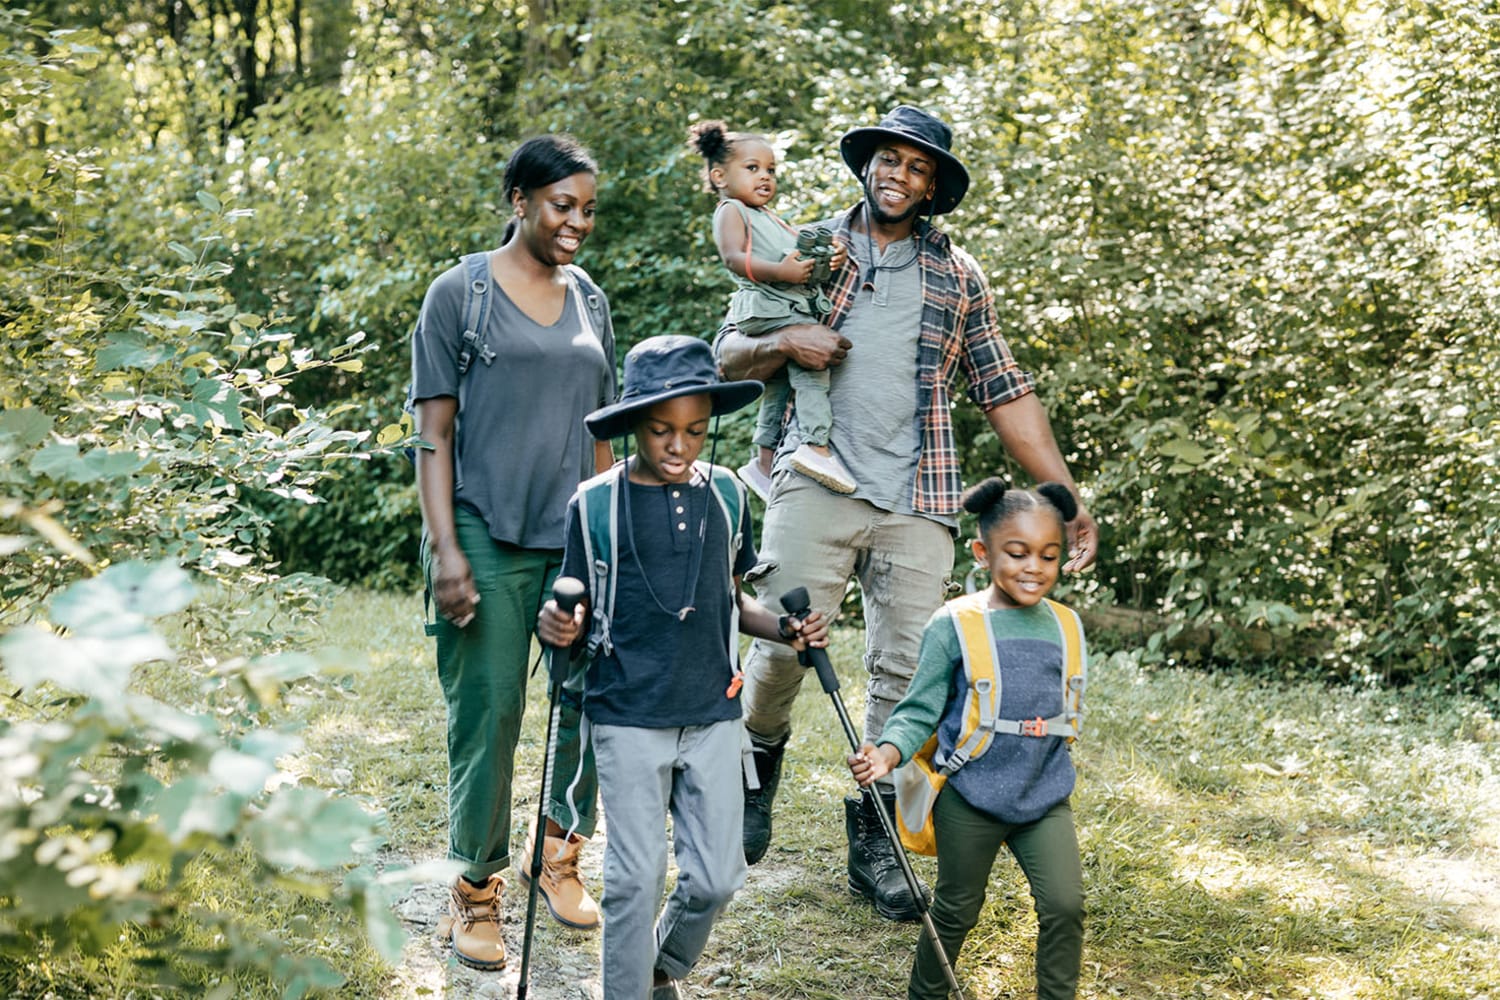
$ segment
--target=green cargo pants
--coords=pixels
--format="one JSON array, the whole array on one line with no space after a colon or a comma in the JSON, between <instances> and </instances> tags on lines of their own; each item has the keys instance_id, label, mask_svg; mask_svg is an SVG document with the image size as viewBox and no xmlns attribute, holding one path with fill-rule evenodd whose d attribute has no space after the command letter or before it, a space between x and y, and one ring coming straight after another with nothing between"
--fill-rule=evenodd
<instances>
[{"instance_id":1,"label":"green cargo pants","mask_svg":"<svg viewBox=\"0 0 1500 1000\"><path fill-rule=\"evenodd\" d=\"M1035 960L1038 1000L1073 1000L1080 972L1084 929L1084 898L1080 857L1070 804L1066 799L1033 823L1008 825L973 808L949 785L940 792L932 810L939 867L930 914L949 959L955 962L969 932L976 925L985 897L990 871L1002 845L1009 847L1027 878L1039 921ZM942 1000L949 996L948 984L929 936L920 936L908 988L908 1000Z\"/></svg>"},{"instance_id":2,"label":"green cargo pants","mask_svg":"<svg viewBox=\"0 0 1500 1000\"><path fill-rule=\"evenodd\" d=\"M449 858L466 863L465 876L477 881L510 866L511 810L515 756L525 704L528 661L537 613L548 598L561 563L562 551L522 549L492 540L483 520L468 510L456 509L455 522L459 545L468 559L480 598L473 621L461 630L440 617L428 628L437 638L437 668L447 707L449 774ZM556 733L557 749L547 816L584 837L592 836L596 820L597 778L591 750L580 753L580 711L576 698L564 700ZM424 579L431 588L431 552L424 538L421 557Z\"/></svg>"}]
</instances>

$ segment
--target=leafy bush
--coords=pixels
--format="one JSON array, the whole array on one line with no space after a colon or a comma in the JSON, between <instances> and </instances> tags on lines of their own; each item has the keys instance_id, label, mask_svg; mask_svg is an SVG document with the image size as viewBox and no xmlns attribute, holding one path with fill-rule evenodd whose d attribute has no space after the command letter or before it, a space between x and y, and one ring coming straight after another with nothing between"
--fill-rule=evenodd
<instances>
[{"instance_id":1,"label":"leafy bush","mask_svg":"<svg viewBox=\"0 0 1500 1000\"><path fill-rule=\"evenodd\" d=\"M188 574L171 564L128 562L73 585L52 600L48 619L0 636L0 662L19 709L0 722L0 884L4 885L0 935L9 992L33 992L53 959L124 951L137 966L156 969L159 981L204 984L231 970L259 969L291 997L342 983L342 976L322 958L299 954L304 945L261 931L243 910L195 905L196 861L235 852L253 884L277 887L288 899L283 905L312 919L345 912L364 925L381 956L397 958L404 936L388 905L388 889L431 872L378 872L372 863L382 821L351 799L332 797L287 775L278 762L300 748L296 737L261 725L267 711L294 687L318 683L318 664L307 655L287 653L209 662L178 658L151 621L185 609L194 596ZM189 683L196 709L183 709L143 690L171 670L176 687Z\"/></svg>"}]
</instances>

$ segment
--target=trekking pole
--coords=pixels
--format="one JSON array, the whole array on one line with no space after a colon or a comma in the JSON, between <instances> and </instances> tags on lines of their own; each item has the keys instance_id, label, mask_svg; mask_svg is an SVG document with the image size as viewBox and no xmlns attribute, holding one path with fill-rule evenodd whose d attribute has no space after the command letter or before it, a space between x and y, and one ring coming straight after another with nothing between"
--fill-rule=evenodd
<instances>
[{"instance_id":1,"label":"trekking pole","mask_svg":"<svg viewBox=\"0 0 1500 1000\"><path fill-rule=\"evenodd\" d=\"M563 673L556 668L555 658L566 653L564 649L549 646L549 708L544 767L539 797L537 825L533 835L533 848L529 871L529 888L517 1000L526 1000L529 983L529 962L534 933L539 884L543 867L544 847L548 802L555 764L557 731L561 708ZM586 592L584 583L572 577L559 577L553 585L553 597L559 609L571 614Z\"/></svg>"},{"instance_id":2,"label":"trekking pole","mask_svg":"<svg viewBox=\"0 0 1500 1000\"><path fill-rule=\"evenodd\" d=\"M965 996L930 915L928 903L889 814L878 799L867 799L866 805L873 805L873 810L879 817L884 833L891 843L900 868L915 901L925 931L934 947L953 996L965 1000ZM857 754L860 748L860 740L853 726L840 693L840 683L825 649L810 646L797 654L803 667L812 666L816 672L823 690L830 696L852 751ZM779 601L790 616L803 620L810 612L810 597L805 587L797 587L783 594ZM861 787L861 795L871 797L876 794L871 787Z\"/></svg>"}]
</instances>

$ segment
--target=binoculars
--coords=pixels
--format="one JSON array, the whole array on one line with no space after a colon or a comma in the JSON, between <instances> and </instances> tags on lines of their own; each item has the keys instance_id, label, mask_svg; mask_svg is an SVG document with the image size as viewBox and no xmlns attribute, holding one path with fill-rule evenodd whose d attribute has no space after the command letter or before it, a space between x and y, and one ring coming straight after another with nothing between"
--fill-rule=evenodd
<instances>
[{"instance_id":1,"label":"binoculars","mask_svg":"<svg viewBox=\"0 0 1500 1000\"><path fill-rule=\"evenodd\" d=\"M797 236L797 250L800 257L813 259L815 263L812 273L808 280L809 287L818 288L828 281L831 271L830 262L833 251L832 235L829 229L822 226L802 229Z\"/></svg>"}]
</instances>

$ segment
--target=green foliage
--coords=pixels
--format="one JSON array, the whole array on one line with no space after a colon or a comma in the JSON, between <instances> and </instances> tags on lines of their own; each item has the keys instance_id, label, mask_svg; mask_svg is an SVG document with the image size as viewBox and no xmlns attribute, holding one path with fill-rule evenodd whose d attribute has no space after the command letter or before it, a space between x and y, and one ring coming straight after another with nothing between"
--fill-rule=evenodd
<instances>
[{"instance_id":1,"label":"green foliage","mask_svg":"<svg viewBox=\"0 0 1500 1000\"><path fill-rule=\"evenodd\" d=\"M72 340L103 334L114 379L174 377L186 384L155 389L211 420L256 386L232 381L236 365L261 372L283 348L252 338L241 361L223 351L241 313L326 363L285 384L275 425L285 438L301 415L375 437L396 418L408 364L406 339L428 281L464 252L496 242L506 211L498 196L503 159L522 136L568 128L594 149L602 165L599 223L582 259L610 296L622 348L651 333L711 334L730 287L712 250L708 200L683 137L691 120L712 116L773 135L785 155L778 209L798 221L825 216L854 200L858 187L834 152L836 135L902 100L945 111L975 182L963 207L943 223L983 264L1013 349L1036 380L1104 535L1098 569L1073 584L1080 600L1154 611L1169 623L1150 651L1165 661L1174 632L1213 628L1209 660L1342 677L1411 678L1482 689L1500 672L1496 374L1496 155L1489 140L1500 112L1493 20L1466 10L1395 0L1340 5L1187 3L1159 10L1117 0L870 6L829 0L763 5L701 0L662 5L495 2L470 5L262 5L257 65L204 58L216 32L240 46L246 24L166 23L154 7L107 15L58 1L48 16L83 33L52 36L6 14L16 116L4 123L4 206L16 236L0 248L25 266L6 275L8 323ZM287 498L238 482L233 528L296 569L387 586L412 586L419 521L409 465L384 458L287 471ZM79 494L155 473L123 454L128 437L56 425L25 466ZM955 415L968 480L1007 466L983 416L961 406ZM9 537L45 526L52 486L37 495L12 491ZM79 373L33 345L12 357L52 365L57 388ZM31 415L7 417L9 447L40 432ZM70 44L91 69L86 89L62 62ZM24 309L20 287L58 287L60 295ZM721 452L737 464L749 447L734 424ZM229 466L244 458L233 448L199 456ZM13 395L6 409L29 404L56 422L57 410ZM221 534L203 539L200 562L225 546ZM200 190L223 200L217 212L195 199ZM251 83L262 101L243 114ZM184 363L209 348L213 365Z\"/></svg>"},{"instance_id":2,"label":"green foliage","mask_svg":"<svg viewBox=\"0 0 1500 1000\"><path fill-rule=\"evenodd\" d=\"M289 915L358 920L385 959L397 957L404 937L387 903L389 888L432 872L374 871L373 850L380 842L380 817L349 798L335 797L284 772L279 761L299 751L302 741L289 733L261 726L266 710L296 688L319 684L317 661L300 654L274 654L216 662L179 658L151 622L184 610L195 597L188 573L168 563L126 562L71 586L52 600L47 619L0 635L0 659L14 708L0 726L0 883L5 885L0 941L9 993L34 993L54 958L124 956L166 984L205 983L227 971L258 970L290 998L342 983L344 977L323 959L305 954L295 938L261 930L239 910L196 903L203 858L239 852L248 884L277 887ZM168 687L189 686L193 711L148 692L166 671L181 672Z\"/></svg>"}]
</instances>

